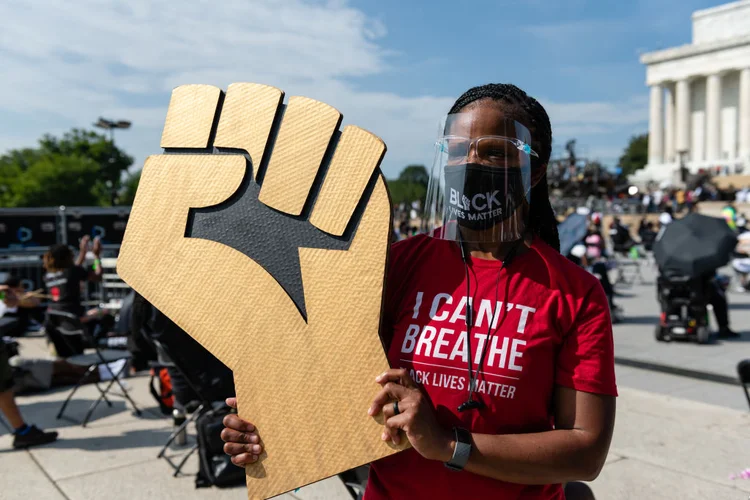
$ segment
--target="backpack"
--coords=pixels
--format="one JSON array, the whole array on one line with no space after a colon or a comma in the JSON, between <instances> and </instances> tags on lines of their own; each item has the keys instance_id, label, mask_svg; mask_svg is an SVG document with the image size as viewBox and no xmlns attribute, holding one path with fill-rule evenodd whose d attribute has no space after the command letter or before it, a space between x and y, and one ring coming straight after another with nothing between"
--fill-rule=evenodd
<instances>
[{"instance_id":1,"label":"backpack","mask_svg":"<svg viewBox=\"0 0 750 500\"><path fill-rule=\"evenodd\" d=\"M158 404L161 412L165 415L171 415L172 411L174 408L174 399L171 380L168 370L164 367L151 369L151 376L149 384L150 392ZM158 391L154 383L157 378L158 380Z\"/></svg>"},{"instance_id":2,"label":"backpack","mask_svg":"<svg viewBox=\"0 0 750 500\"><path fill-rule=\"evenodd\" d=\"M246 484L245 468L234 465L231 461L231 457L225 454L223 449L224 445L220 435L224 427L223 422L224 417L234 411L226 405L222 407L206 412L199 417L196 422L199 460L199 471L196 477L196 488L215 486L222 488Z\"/></svg>"}]
</instances>

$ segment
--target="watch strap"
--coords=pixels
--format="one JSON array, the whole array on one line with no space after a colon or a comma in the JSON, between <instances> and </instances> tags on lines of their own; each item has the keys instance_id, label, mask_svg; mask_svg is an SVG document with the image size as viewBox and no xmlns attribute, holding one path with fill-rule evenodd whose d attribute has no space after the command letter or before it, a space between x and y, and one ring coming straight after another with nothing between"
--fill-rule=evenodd
<instances>
[{"instance_id":1,"label":"watch strap","mask_svg":"<svg viewBox=\"0 0 750 500\"><path fill-rule=\"evenodd\" d=\"M456 427L454 428L456 443L451 460L445 463L445 466L453 470L462 471L468 462L471 452L472 446L471 433L463 428Z\"/></svg>"}]
</instances>

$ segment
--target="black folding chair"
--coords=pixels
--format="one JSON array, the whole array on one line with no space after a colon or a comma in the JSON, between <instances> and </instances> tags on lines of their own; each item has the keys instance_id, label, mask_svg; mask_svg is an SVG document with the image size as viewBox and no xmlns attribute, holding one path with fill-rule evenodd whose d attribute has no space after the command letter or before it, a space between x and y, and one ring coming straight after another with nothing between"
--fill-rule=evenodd
<instances>
[{"instance_id":1,"label":"black folding chair","mask_svg":"<svg viewBox=\"0 0 750 500\"><path fill-rule=\"evenodd\" d=\"M214 410L212 401L203 394L198 385L180 365L174 361L167 346L152 336L148 328L144 325L141 329L141 334L157 353L157 361L150 362L150 366L155 369L166 368L174 370L182 376L193 393L197 396L197 400L184 403L185 411L190 414L188 418L170 434L166 442L158 454L156 458L164 458L174 470L173 477L177 477L180 473L182 468L189 458L199 447L197 441L179 463L175 464L165 453L171 444L179 434L186 431L188 426L202 416Z\"/></svg>"},{"instance_id":2,"label":"black folding chair","mask_svg":"<svg viewBox=\"0 0 750 500\"><path fill-rule=\"evenodd\" d=\"M748 386L750 386L750 359L746 359L739 362L737 366L737 370L740 383L742 385L749 407L750 405L750 390Z\"/></svg>"},{"instance_id":3,"label":"black folding chair","mask_svg":"<svg viewBox=\"0 0 750 500\"><path fill-rule=\"evenodd\" d=\"M57 415L57 419L61 419L68 404L80 386L87 382L100 366L106 366L111 373L112 378L103 390L95 380L94 384L99 392L99 397L90 406L82 422L82 427L86 426L94 411L101 401L106 402L111 408L112 404L106 395L114 395L123 396L132 406L136 415L140 416L141 412L129 395L127 390L120 380L120 375L128 368L128 362L123 363L122 367L115 373L109 368L109 363L125 360L129 361L132 356L127 350L101 349L89 334L87 329L76 315L62 311L47 310L47 324L56 330L67 344L69 338L84 339L84 345L93 348L93 352L73 355L66 358L67 363L88 368L86 372L68 395ZM109 393L114 384L118 385L122 393Z\"/></svg>"}]
</instances>

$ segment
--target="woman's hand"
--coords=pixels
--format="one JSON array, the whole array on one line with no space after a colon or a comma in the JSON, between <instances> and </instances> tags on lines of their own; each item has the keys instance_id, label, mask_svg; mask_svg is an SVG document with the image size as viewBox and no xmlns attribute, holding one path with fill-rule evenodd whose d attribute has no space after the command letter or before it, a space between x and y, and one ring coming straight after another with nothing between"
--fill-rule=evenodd
<instances>
[{"instance_id":1,"label":"woman's hand","mask_svg":"<svg viewBox=\"0 0 750 500\"><path fill-rule=\"evenodd\" d=\"M92 252L97 259L100 258L101 253L102 249L101 239L98 235L94 240L93 243Z\"/></svg>"},{"instance_id":2,"label":"woman's hand","mask_svg":"<svg viewBox=\"0 0 750 500\"><path fill-rule=\"evenodd\" d=\"M84 257L87 252L90 241L90 236L88 235L84 235L81 239L79 244L79 248L80 254L84 255Z\"/></svg>"},{"instance_id":3,"label":"woman's hand","mask_svg":"<svg viewBox=\"0 0 750 500\"><path fill-rule=\"evenodd\" d=\"M401 439L398 430L403 430L411 445L425 458L445 462L451 459L453 452L452 446L453 436L451 432L443 427L438 423L430 401L415 384L405 369L390 369L375 379L383 386L367 413L373 417L382 411L385 419L385 430L382 436L383 441L392 440L397 446ZM394 401L397 401L399 414L396 415Z\"/></svg>"},{"instance_id":4,"label":"woman's hand","mask_svg":"<svg viewBox=\"0 0 750 500\"><path fill-rule=\"evenodd\" d=\"M262 452L262 445L254 425L242 419L237 414L229 414L224 418L223 423L225 427L221 433L221 439L225 442L224 451L226 454L231 456L232 463L241 467L256 462L259 456ZM237 408L237 398L228 398L226 401L227 405L233 408Z\"/></svg>"}]
</instances>

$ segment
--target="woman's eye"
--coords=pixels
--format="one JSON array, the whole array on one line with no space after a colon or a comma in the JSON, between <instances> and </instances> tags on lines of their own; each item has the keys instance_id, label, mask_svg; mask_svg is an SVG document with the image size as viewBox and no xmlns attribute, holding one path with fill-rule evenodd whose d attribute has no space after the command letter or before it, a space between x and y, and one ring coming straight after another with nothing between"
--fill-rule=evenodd
<instances>
[{"instance_id":1,"label":"woman's eye","mask_svg":"<svg viewBox=\"0 0 750 500\"><path fill-rule=\"evenodd\" d=\"M504 149L493 149L485 153L490 157L505 157L506 153Z\"/></svg>"}]
</instances>

